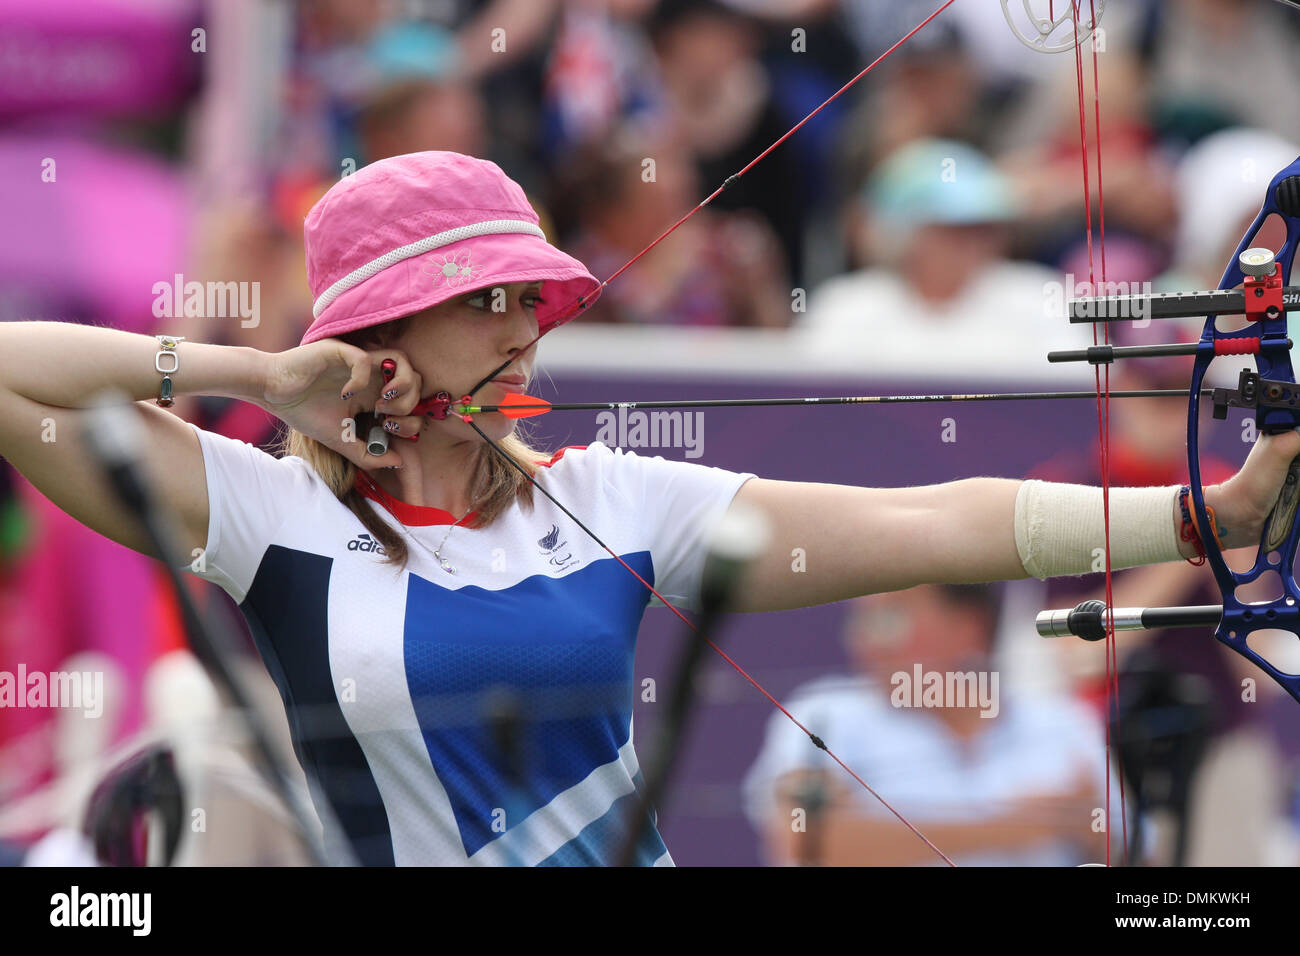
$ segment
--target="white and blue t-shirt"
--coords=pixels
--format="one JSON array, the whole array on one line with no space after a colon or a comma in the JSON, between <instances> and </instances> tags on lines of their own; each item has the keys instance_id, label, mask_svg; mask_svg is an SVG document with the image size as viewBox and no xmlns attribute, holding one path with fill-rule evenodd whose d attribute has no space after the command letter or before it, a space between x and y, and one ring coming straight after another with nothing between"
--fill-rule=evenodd
<instances>
[{"instance_id":1,"label":"white and blue t-shirt","mask_svg":"<svg viewBox=\"0 0 1300 956\"><path fill-rule=\"evenodd\" d=\"M296 754L309 774L330 847L348 846L357 861L369 865L540 864L608 864L616 862L642 779L631 737L635 639L650 593L543 495L535 493L531 509L514 504L486 529L467 526L442 510L406 505L371 488L371 507L407 540L410 556L404 570L385 563L365 528L301 458L274 458L256 447L196 428L205 462L210 518L201 576L223 588L238 603L285 705ZM689 608L696 599L708 530L750 475L609 449L599 443L559 453L536 478L669 601ZM506 757L488 712L503 690L517 714L517 760ZM672 863L657 830L648 827L637 857L644 865ZM444 572L432 551L439 549L456 573Z\"/></svg>"}]
</instances>

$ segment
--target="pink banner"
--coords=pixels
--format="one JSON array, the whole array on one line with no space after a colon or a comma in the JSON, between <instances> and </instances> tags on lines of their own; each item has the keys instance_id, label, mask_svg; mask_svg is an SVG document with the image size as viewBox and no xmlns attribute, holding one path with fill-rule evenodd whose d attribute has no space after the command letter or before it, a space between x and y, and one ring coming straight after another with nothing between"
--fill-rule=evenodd
<instances>
[{"instance_id":1,"label":"pink banner","mask_svg":"<svg viewBox=\"0 0 1300 956\"><path fill-rule=\"evenodd\" d=\"M37 115L53 110L89 115L132 113L170 109L191 91L202 71L205 53L193 51L193 31L203 27L201 4L194 0L0 0L0 120Z\"/></svg>"}]
</instances>

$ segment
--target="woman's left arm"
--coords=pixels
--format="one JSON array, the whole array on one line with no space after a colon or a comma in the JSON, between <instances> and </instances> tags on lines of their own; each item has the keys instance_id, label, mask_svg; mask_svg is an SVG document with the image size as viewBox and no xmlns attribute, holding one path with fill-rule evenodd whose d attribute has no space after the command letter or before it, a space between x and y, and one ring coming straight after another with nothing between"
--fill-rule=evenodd
<instances>
[{"instance_id":1,"label":"woman's left arm","mask_svg":"<svg viewBox=\"0 0 1300 956\"><path fill-rule=\"evenodd\" d=\"M971 583L1018 579L1028 576L1017 542L1016 511L1022 480L975 478L922 487L882 489L754 478L744 484L733 502L761 511L770 522L771 546L747 571L735 609L742 611L766 611L808 606L929 583ZM1239 472L1222 485L1206 487L1206 502L1215 510L1225 548L1256 544L1265 518L1275 503L1293 457L1300 453L1300 435L1290 432L1275 436L1261 436ZM1182 518L1175 494L1170 491L1168 516L1145 518L1169 522L1170 542L1176 541ZM1091 570L1092 552L1082 549L1076 570L1057 573L1083 574ZM1177 547L1184 558L1194 555L1193 544L1181 541ZM1056 513L1037 516L1050 525ZM1112 525L1112 537L1128 530ZM1078 520L1061 513L1061 523Z\"/></svg>"},{"instance_id":2,"label":"woman's left arm","mask_svg":"<svg viewBox=\"0 0 1300 956\"><path fill-rule=\"evenodd\" d=\"M827 603L876 592L898 590L933 581L972 582L1026 577L1016 546L1012 517L1021 481L978 477L935 486L883 489L754 478L743 485L734 503L763 512L770 525L770 548L749 568L735 609L742 611L770 611Z\"/></svg>"}]
</instances>

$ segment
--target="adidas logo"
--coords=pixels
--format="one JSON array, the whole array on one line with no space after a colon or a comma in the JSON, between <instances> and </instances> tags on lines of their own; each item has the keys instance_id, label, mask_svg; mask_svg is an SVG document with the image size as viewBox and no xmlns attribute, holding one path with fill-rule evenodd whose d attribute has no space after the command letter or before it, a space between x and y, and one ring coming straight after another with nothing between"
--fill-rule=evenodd
<instances>
[{"instance_id":1,"label":"adidas logo","mask_svg":"<svg viewBox=\"0 0 1300 956\"><path fill-rule=\"evenodd\" d=\"M368 552L373 552L386 557L386 552L384 548L368 534L362 533L355 538L349 541L347 545L347 550L351 551Z\"/></svg>"}]
</instances>

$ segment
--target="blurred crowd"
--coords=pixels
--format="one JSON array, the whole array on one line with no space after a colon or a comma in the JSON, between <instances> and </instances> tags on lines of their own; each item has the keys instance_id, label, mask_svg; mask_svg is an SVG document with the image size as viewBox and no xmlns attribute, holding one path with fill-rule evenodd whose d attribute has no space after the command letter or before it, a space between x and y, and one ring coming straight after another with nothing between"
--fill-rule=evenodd
<instances>
[{"instance_id":1,"label":"blurred crowd","mask_svg":"<svg viewBox=\"0 0 1300 956\"><path fill-rule=\"evenodd\" d=\"M0 239L0 318L92 322L276 351L296 345L311 316L300 229L305 212L340 177L386 156L434 148L492 158L527 190L550 237L604 280L938 6L939 0L173 0L49 0L0 4L0 206L11 226ZM1134 0L1109 5L1098 42L1101 162L1091 107L1083 144L1073 57L1037 55L1015 40L996 2L960 0L610 286L583 323L788 329L812 351L875 355L908 370L937 350L1040 361L1045 350L1085 335L1044 317L1048 289L1101 268L1085 227L1103 194L1107 280L1166 288L1213 287L1272 175L1300 154L1300 112L1286 105L1300 82L1300 16L1268 0ZM152 566L87 533L3 465L0 483L0 657L49 670L75 653L107 654L128 692L107 741L122 740L153 720L143 682L151 665L183 646L176 611ZM66 756L47 713L0 709L0 808L49 786ZM254 324L159 314L153 287L171 279L260 282L260 315ZM187 418L270 448L275 424L260 413L215 400L185 406ZM1130 472L1136 483L1175 482L1179 449L1144 450L1135 437ZM56 823L34 810L0 833L27 837ZM1175 387L1165 366L1134 371L1136 386ZM1020 745L1031 755L1051 747L1026 724ZM1067 760L1056 780L1065 795L1081 786ZM1001 797L1046 806L1050 796L1002 791ZM1079 481L1089 477L1044 465L1043 476ZM938 786L959 794L966 786L935 771ZM1091 52L1083 61L1086 97L1094 87ZM1085 147L1090 157L1089 195L1079 176ZM1033 859L1074 859L1055 845ZM956 593L944 599L977 607L982 599ZM769 741L760 769L780 750Z\"/></svg>"},{"instance_id":2,"label":"blurred crowd","mask_svg":"<svg viewBox=\"0 0 1300 956\"><path fill-rule=\"evenodd\" d=\"M88 210L42 226L26 248L8 250L1 318L38 314L148 325L117 262L151 274L168 261L195 278L255 275L263 281L264 307L289 342L307 307L299 250L302 212L339 177L376 159L422 149L450 149L495 160L526 187L552 237L605 278L933 10L933 0L788 0L318 0L294 4L179 0L153 5L60 2L9 11L9 77L0 74L6 162L16 174L25 142L38 134L45 153L96 165L99 176L83 188L111 190ZM843 315L845 294L864 294L888 314L905 298L936 325L981 327L992 291L1039 298L1046 272L1088 274L1078 92L1071 56L1034 56L1015 40L996 4L958 2L930 24L613 285L587 322L816 328L832 339L872 321ZM1220 182L1244 183L1251 200L1300 133L1295 111L1276 109L1272 91L1290 89L1300 72L1288 50L1300 30L1295 17L1267 0L1133 0L1108 12L1100 54L1103 166L1092 160L1092 199L1103 182L1108 280L1157 281L1164 273L1213 273L1240 229ZM52 306L46 286L76 227L88 231L115 215L132 227L130 249L89 251ZM57 60L51 50L90 66L48 65L40 83L22 81L23 56ZM7 175L15 212L41 211ZM1229 129L1246 139L1213 149Z\"/></svg>"}]
</instances>

